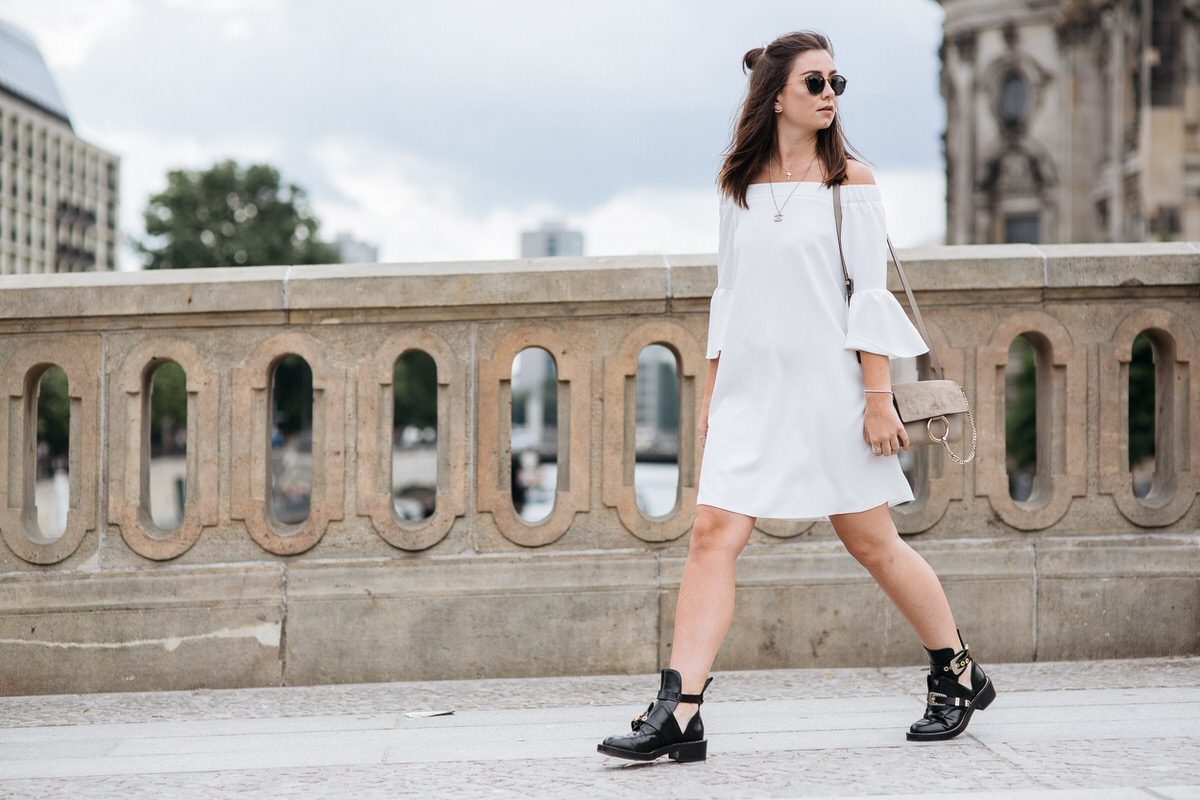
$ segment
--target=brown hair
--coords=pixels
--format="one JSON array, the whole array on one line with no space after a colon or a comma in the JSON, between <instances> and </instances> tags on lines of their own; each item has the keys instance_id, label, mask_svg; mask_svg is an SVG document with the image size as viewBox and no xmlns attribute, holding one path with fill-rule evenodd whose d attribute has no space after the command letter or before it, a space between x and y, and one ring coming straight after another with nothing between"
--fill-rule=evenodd
<instances>
[{"instance_id":1,"label":"brown hair","mask_svg":"<svg viewBox=\"0 0 1200 800\"><path fill-rule=\"evenodd\" d=\"M814 31L804 30L782 35L764 47L754 47L743 56L743 72L750 71L749 83L732 140L723 153L724 158L717 181L722 192L731 196L743 207L748 207L745 198L748 185L770 160L774 151L776 126L773 108L776 97L786 84L796 57L807 50L821 49L834 54L828 37ZM840 114L836 114L828 127L817 132L817 156L827 177L823 183L827 186L844 182L846 174L847 151L858 152L845 138L840 123Z\"/></svg>"}]
</instances>

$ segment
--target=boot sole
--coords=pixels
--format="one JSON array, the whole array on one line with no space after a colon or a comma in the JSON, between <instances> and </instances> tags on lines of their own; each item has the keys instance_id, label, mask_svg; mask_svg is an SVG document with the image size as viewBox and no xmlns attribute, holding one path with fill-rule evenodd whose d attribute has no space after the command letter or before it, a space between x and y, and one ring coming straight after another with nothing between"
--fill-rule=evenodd
<instances>
[{"instance_id":1,"label":"boot sole","mask_svg":"<svg viewBox=\"0 0 1200 800\"><path fill-rule=\"evenodd\" d=\"M664 746L648 752L641 752L623 749L602 744L597 745L597 751L603 754L638 761L650 761L658 758L665 754L671 759L681 763L688 762L705 761L707 740L701 740L696 742L682 742Z\"/></svg>"},{"instance_id":2,"label":"boot sole","mask_svg":"<svg viewBox=\"0 0 1200 800\"><path fill-rule=\"evenodd\" d=\"M935 741L951 739L956 737L966 730L972 715L975 711L986 709L996 697L996 691L989 676L971 706L967 708L959 724L954 728L940 732L928 734L915 733L911 731L906 732L906 739L910 741Z\"/></svg>"}]
</instances>

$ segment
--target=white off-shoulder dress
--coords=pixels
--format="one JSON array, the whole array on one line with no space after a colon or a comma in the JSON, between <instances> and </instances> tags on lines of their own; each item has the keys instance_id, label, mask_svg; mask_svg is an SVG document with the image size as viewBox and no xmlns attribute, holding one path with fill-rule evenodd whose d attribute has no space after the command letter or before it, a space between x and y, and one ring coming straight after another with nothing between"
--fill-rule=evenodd
<instances>
[{"instance_id":1,"label":"white off-shoulder dress","mask_svg":"<svg viewBox=\"0 0 1200 800\"><path fill-rule=\"evenodd\" d=\"M708 410L708 433L703 452L697 502L756 517L827 521L829 515L870 509L886 501L889 507L915 499L896 454L877 457L864 439L865 385L856 350L910 358L929 349L896 298L886 289L887 252L885 216L877 184L842 184L842 245L854 291L847 309L836 234L832 190L816 181L775 182L775 195L780 203L794 190L777 223L769 183L749 185L746 209L722 194L717 265L718 283L710 302L707 358L721 356Z\"/></svg>"}]
</instances>

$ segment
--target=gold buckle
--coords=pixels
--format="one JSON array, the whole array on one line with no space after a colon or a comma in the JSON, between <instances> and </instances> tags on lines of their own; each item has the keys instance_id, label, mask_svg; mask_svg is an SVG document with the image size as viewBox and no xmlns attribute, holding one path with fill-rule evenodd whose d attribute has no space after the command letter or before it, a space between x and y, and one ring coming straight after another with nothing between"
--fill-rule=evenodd
<instances>
[{"instance_id":1,"label":"gold buckle","mask_svg":"<svg viewBox=\"0 0 1200 800\"><path fill-rule=\"evenodd\" d=\"M927 696L927 705L932 706L938 705L943 706L970 707L971 701L963 698L953 697L940 693L930 691ZM941 701L936 701L935 698L941 698Z\"/></svg>"}]
</instances>

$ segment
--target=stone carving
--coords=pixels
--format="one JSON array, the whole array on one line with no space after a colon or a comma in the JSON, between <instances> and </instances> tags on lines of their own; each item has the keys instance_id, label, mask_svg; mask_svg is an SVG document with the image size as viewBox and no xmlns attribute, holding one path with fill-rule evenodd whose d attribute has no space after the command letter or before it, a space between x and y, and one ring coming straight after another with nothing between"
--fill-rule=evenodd
<instances>
[{"instance_id":1,"label":"stone carving","mask_svg":"<svg viewBox=\"0 0 1200 800\"><path fill-rule=\"evenodd\" d=\"M193 546L204 528L218 524L219 424L219 403L217 379L194 345L184 340L151 337L131 350L117 369L110 392L108 467L108 520L120 528L122 536L131 549L148 559L165 560L179 556ZM176 361L185 372L188 403L185 500L182 521L173 532L158 531L149 514L149 443L142 440L148 429L150 379L156 366L165 361Z\"/></svg>"},{"instance_id":2,"label":"stone carving","mask_svg":"<svg viewBox=\"0 0 1200 800\"><path fill-rule=\"evenodd\" d=\"M6 357L0 369L5 407L4 419L0 424L0 532L10 551L29 564L46 565L59 563L75 553L88 533L96 530L99 412L98 374L101 361L100 337L95 335L61 335L30 338L11 337L6 340ZM47 368L56 363L67 375L70 404L69 452L69 506L64 533L53 539L37 531L34 486L38 382Z\"/></svg>"}]
</instances>

